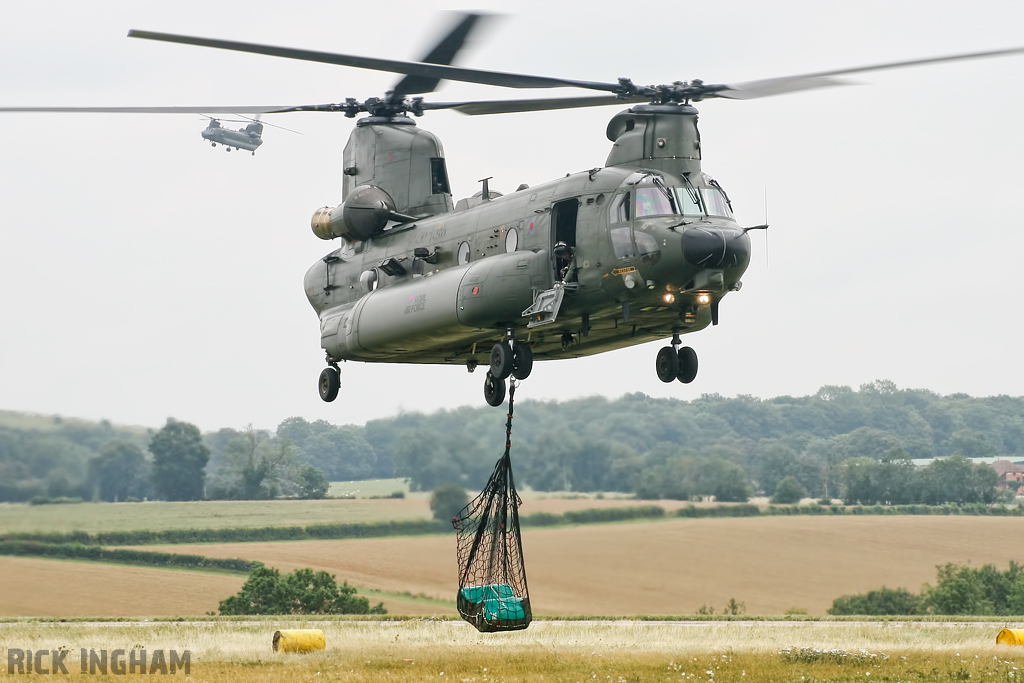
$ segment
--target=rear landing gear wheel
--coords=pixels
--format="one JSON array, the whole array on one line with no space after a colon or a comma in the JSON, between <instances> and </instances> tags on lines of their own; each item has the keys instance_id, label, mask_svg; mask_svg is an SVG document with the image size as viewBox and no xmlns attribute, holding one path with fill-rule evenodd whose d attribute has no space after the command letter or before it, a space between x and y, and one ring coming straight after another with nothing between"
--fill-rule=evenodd
<instances>
[{"instance_id":1,"label":"rear landing gear wheel","mask_svg":"<svg viewBox=\"0 0 1024 683\"><path fill-rule=\"evenodd\" d=\"M321 372L318 382L318 388L321 399L326 402L331 402L335 400L340 390L340 372L335 367L327 367Z\"/></svg>"},{"instance_id":2,"label":"rear landing gear wheel","mask_svg":"<svg viewBox=\"0 0 1024 683\"><path fill-rule=\"evenodd\" d=\"M502 381L506 379L512 374L514 366L514 357L512 348L507 344L503 342L499 342L493 346L490 356L490 373L495 378Z\"/></svg>"},{"instance_id":3,"label":"rear landing gear wheel","mask_svg":"<svg viewBox=\"0 0 1024 683\"><path fill-rule=\"evenodd\" d=\"M495 378L489 370L485 376L484 389L484 394L486 402L491 406L496 407L501 406L504 401L506 394L506 386L504 380Z\"/></svg>"},{"instance_id":4,"label":"rear landing gear wheel","mask_svg":"<svg viewBox=\"0 0 1024 683\"><path fill-rule=\"evenodd\" d=\"M513 346L513 366L512 375L519 380L524 380L529 377L532 371L533 363L533 359L532 348L524 342L516 341Z\"/></svg>"},{"instance_id":5,"label":"rear landing gear wheel","mask_svg":"<svg viewBox=\"0 0 1024 683\"><path fill-rule=\"evenodd\" d=\"M689 346L680 348L678 352L679 368L677 378L680 382L688 384L694 380L697 375L698 369L698 360L697 353Z\"/></svg>"},{"instance_id":6,"label":"rear landing gear wheel","mask_svg":"<svg viewBox=\"0 0 1024 683\"><path fill-rule=\"evenodd\" d=\"M666 383L676 380L680 370L679 356L676 351L672 346L666 346L659 350L656 359L656 371L659 379Z\"/></svg>"}]
</instances>

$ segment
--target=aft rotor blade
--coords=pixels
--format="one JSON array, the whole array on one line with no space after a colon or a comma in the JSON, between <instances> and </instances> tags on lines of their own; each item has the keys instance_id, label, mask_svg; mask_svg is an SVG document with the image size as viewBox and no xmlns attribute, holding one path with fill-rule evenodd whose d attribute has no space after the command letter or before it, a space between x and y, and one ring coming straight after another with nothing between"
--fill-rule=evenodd
<instances>
[{"instance_id":1,"label":"aft rotor blade","mask_svg":"<svg viewBox=\"0 0 1024 683\"><path fill-rule=\"evenodd\" d=\"M195 107L185 106L141 107L0 107L0 112L71 113L141 113L166 114L257 114L280 113L303 110L314 110L318 107L325 109L332 105L308 105L292 106L288 105L262 106L242 105L244 106L201 106Z\"/></svg>"},{"instance_id":2,"label":"aft rotor blade","mask_svg":"<svg viewBox=\"0 0 1024 683\"><path fill-rule=\"evenodd\" d=\"M420 62L441 65L451 65L458 53L464 46L470 34L479 20L486 16L478 13L467 13ZM442 79L419 76L407 75L397 83L393 90L394 96L399 97L411 94L420 94L434 92Z\"/></svg>"},{"instance_id":3,"label":"aft rotor blade","mask_svg":"<svg viewBox=\"0 0 1024 683\"><path fill-rule=\"evenodd\" d=\"M442 79L513 88L536 88L575 87L613 92L620 88L620 84L570 80L539 76L472 69L450 66L355 56L299 49L136 30L130 30L127 36L159 41L185 44L346 66L389 72L434 79Z\"/></svg>"},{"instance_id":4,"label":"aft rotor blade","mask_svg":"<svg viewBox=\"0 0 1024 683\"><path fill-rule=\"evenodd\" d=\"M1024 47L960 54L864 66L770 79L745 82L721 86L705 86L711 89L722 88L705 96L742 100L751 99L805 90L849 84L851 82L833 77L862 73L954 61L1005 56L1024 53Z\"/></svg>"},{"instance_id":5,"label":"aft rotor blade","mask_svg":"<svg viewBox=\"0 0 1024 683\"><path fill-rule=\"evenodd\" d=\"M451 109L467 115L477 115L541 111L615 105L623 105L649 101L648 97L632 96L622 98L611 96L505 100L458 102L447 103L425 102L421 104L422 110Z\"/></svg>"}]
</instances>

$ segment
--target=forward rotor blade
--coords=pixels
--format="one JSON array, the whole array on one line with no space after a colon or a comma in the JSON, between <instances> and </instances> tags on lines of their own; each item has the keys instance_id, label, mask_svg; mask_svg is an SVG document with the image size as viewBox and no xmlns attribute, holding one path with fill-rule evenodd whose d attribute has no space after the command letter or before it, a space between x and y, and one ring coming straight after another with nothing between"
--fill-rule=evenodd
<instances>
[{"instance_id":1,"label":"forward rotor blade","mask_svg":"<svg viewBox=\"0 0 1024 683\"><path fill-rule=\"evenodd\" d=\"M467 13L420 62L441 65L451 65L477 23L485 15L474 13ZM407 75L397 83L393 90L395 98L411 94L420 94L434 92L440 83L441 78L431 78L420 76Z\"/></svg>"},{"instance_id":2,"label":"forward rotor blade","mask_svg":"<svg viewBox=\"0 0 1024 683\"><path fill-rule=\"evenodd\" d=\"M1005 56L1024 53L1024 47L1013 48L935 57L834 70L777 78L745 82L723 86L723 89L706 96L731 99L744 100L818 88L850 84L850 82L833 77L839 76L954 61Z\"/></svg>"},{"instance_id":3,"label":"forward rotor blade","mask_svg":"<svg viewBox=\"0 0 1024 683\"><path fill-rule=\"evenodd\" d=\"M313 110L317 107L325 108L331 105L308 105L297 107L285 105L281 106L201 106L197 107L185 106L139 107L0 107L0 112L73 113L141 113L164 114L257 114L280 113L302 110Z\"/></svg>"},{"instance_id":4,"label":"forward rotor blade","mask_svg":"<svg viewBox=\"0 0 1024 683\"><path fill-rule=\"evenodd\" d=\"M433 102L421 104L422 110L451 109L467 115L477 115L541 111L615 105L624 105L649 101L648 97L633 96L622 98L611 96L505 100L441 103Z\"/></svg>"},{"instance_id":5,"label":"forward rotor blade","mask_svg":"<svg viewBox=\"0 0 1024 683\"><path fill-rule=\"evenodd\" d=\"M136 30L130 30L127 36L152 40L200 46L360 68L396 73L433 79L442 79L513 88L536 88L575 87L613 92L620 88L619 84L582 81L462 68L452 66L372 58L256 44Z\"/></svg>"}]
</instances>

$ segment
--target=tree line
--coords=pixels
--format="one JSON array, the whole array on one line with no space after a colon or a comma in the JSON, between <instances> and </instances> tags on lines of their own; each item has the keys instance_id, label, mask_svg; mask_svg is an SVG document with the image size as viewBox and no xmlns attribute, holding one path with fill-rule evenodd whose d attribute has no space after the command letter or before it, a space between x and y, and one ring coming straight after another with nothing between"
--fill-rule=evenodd
<instances>
[{"instance_id":1,"label":"tree line","mask_svg":"<svg viewBox=\"0 0 1024 683\"><path fill-rule=\"evenodd\" d=\"M810 396L763 399L706 394L694 400L655 399L635 392L614 400L596 397L561 402L521 400L516 407L512 453L517 483L541 491L617 491L645 498L744 500L755 494L781 494L865 504L971 503L997 500L993 470L968 460L989 455L1024 461L1024 397L944 395L921 389L898 389L892 382L878 381L858 387L826 386ZM286 419L273 431L223 429L199 436L198 442L209 451L204 468L197 467L202 454L183 456L178 466L192 472L193 483L179 482L177 497L258 498L300 494L304 475L311 490L322 484L314 469L330 481L405 477L413 490L430 491L447 482L475 490L484 484L504 446L504 416L486 407L465 407L426 414L408 413L359 425L338 425L295 417ZM46 430L22 428L0 422L0 500L27 500L34 495L78 495L83 498L167 497L172 494L152 488L158 460L152 449L156 431L126 430L109 425L53 424ZM135 472L134 486L105 474L110 471ZM935 458L931 465L920 469L909 460Z\"/></svg>"},{"instance_id":2,"label":"tree line","mask_svg":"<svg viewBox=\"0 0 1024 683\"><path fill-rule=\"evenodd\" d=\"M1024 614L1024 567L1011 561L1007 570L1001 572L993 565L985 565L979 568L951 563L938 566L936 586L925 584L919 593L915 594L904 588L890 589L885 587L863 594L842 597L835 600L828 612L834 615L918 615L923 614L991 616Z\"/></svg>"}]
</instances>

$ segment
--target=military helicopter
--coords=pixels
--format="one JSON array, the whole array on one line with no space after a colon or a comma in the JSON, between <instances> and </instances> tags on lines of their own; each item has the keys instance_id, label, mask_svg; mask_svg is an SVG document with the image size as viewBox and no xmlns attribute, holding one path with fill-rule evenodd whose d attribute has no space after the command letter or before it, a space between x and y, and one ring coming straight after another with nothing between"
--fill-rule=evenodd
<instances>
[{"instance_id":1,"label":"military helicopter","mask_svg":"<svg viewBox=\"0 0 1024 683\"><path fill-rule=\"evenodd\" d=\"M263 124L258 120L253 120L243 128L236 130L223 127L219 119L211 118L208 127L201 132L202 138L211 141L211 146L216 147L218 143L224 146L229 153L232 148L250 151L255 155L255 151L263 142L262 138Z\"/></svg>"},{"instance_id":2,"label":"military helicopter","mask_svg":"<svg viewBox=\"0 0 1024 683\"><path fill-rule=\"evenodd\" d=\"M751 256L750 232L768 225L740 226L733 217L732 202L721 185L702 170L702 149L694 103L713 98L744 100L842 84L840 76L878 70L1024 52L1018 48L914 60L732 84L713 84L698 80L642 87L623 77L614 82L593 82L455 67L451 64L480 15L468 14L418 63L134 30L128 36L390 72L405 76L381 98L295 106L17 109L39 111L231 112L261 114L307 111L338 112L357 120L344 151L342 203L317 209L311 218L314 235L340 245L308 268L304 281L306 297L319 317L326 364L317 381L321 399L333 402L340 390L340 361L464 365L470 372L485 363L484 397L492 407L503 404L508 377L529 378L535 361L586 356L660 339L671 340L655 355L655 373L663 382L693 382L699 369L696 351L682 343L682 336L719 323L721 300L739 289ZM629 106L612 117L605 132L612 146L604 165L503 195L491 190L486 178L476 196L453 200L441 141L413 121L427 111L449 109L471 116L609 105ZM420 95L435 91L443 79L512 88L572 87L604 92L594 96L457 102L427 102Z\"/></svg>"}]
</instances>

